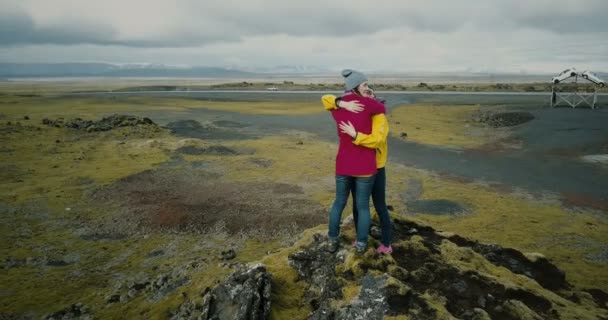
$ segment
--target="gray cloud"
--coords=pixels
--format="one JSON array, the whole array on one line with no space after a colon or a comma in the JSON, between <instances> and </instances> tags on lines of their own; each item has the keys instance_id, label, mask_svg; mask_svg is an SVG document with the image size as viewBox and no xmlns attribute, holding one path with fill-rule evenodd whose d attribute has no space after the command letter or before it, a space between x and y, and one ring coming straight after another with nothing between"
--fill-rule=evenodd
<instances>
[{"instance_id":1,"label":"gray cloud","mask_svg":"<svg viewBox=\"0 0 608 320\"><path fill-rule=\"evenodd\" d=\"M608 33L608 20L606 14L608 11L608 0L605 6L599 11L590 12L585 14L572 15L567 13L543 14L536 16L525 16L516 18L517 23L523 26L527 26L542 30L547 30L558 33Z\"/></svg>"},{"instance_id":2,"label":"gray cloud","mask_svg":"<svg viewBox=\"0 0 608 320\"><path fill-rule=\"evenodd\" d=\"M517 1L506 2L501 5L502 14L507 17L515 25L521 27L529 27L541 30L549 31L560 34L565 33L608 33L608 19L606 19L606 13L608 13L608 1L600 0L573 1L565 0L543 0L533 1L515 0Z\"/></svg>"},{"instance_id":3,"label":"gray cloud","mask_svg":"<svg viewBox=\"0 0 608 320\"><path fill-rule=\"evenodd\" d=\"M11 46L23 44L60 44L65 45L89 43L111 44L110 38L116 33L109 25L87 25L72 23L67 23L60 25L37 27L33 19L28 15L24 13L16 13L8 14L5 12L0 15L0 42L4 46Z\"/></svg>"},{"instance_id":4,"label":"gray cloud","mask_svg":"<svg viewBox=\"0 0 608 320\"><path fill-rule=\"evenodd\" d=\"M131 47L184 47L219 41L238 41L241 37L230 35L211 35L203 33L194 32L187 28L174 37L161 36L144 38L134 37L123 39L118 38L119 30L109 24L77 21L65 21L60 24L46 25L37 25L32 17L24 13L0 13L0 46L9 46L39 44L73 45L84 44L107 45L117 45Z\"/></svg>"},{"instance_id":5,"label":"gray cloud","mask_svg":"<svg viewBox=\"0 0 608 320\"><path fill-rule=\"evenodd\" d=\"M284 64L411 70L461 70L478 66L508 70L539 70L560 69L585 62L589 68L608 68L608 20L602 16L608 9L608 0L580 0L575 3L570 0L462 0L456 5L446 0L383 0L361 2L354 0L334 0L328 3L324 0L291 1L267 0L176 0L172 2L151 2L143 0L79 0L0 0L0 61L75 61L144 62L214 66L257 67Z\"/></svg>"},{"instance_id":6,"label":"gray cloud","mask_svg":"<svg viewBox=\"0 0 608 320\"><path fill-rule=\"evenodd\" d=\"M154 4L133 2L105 1L107 11L97 14L86 11L86 0L76 4L66 2L64 6L48 15L61 20L61 24L45 22L39 9L50 4L34 0L30 0L21 4L14 2L18 10L3 10L0 19L0 46L31 44L84 44L117 45L132 47L192 47L221 42L238 42L247 37L287 34L291 36L346 37L372 34L388 30L403 28L416 32L451 33L468 26L480 30L515 30L523 28L531 28L559 33L608 32L608 20L603 16L608 10L608 1L594 0L578 1L574 10L567 0L507 1L495 1L489 3L472 0L460 1L457 6L443 1L382 1L377 4L367 2L362 4L352 1L335 1L328 3L322 0L298 1L271 1L253 0L236 4L229 1L208 0L203 2L191 0L176 1L172 12L150 9ZM72 21L64 17L81 16L82 21ZM125 17L122 12L133 13L131 17Z\"/></svg>"}]
</instances>

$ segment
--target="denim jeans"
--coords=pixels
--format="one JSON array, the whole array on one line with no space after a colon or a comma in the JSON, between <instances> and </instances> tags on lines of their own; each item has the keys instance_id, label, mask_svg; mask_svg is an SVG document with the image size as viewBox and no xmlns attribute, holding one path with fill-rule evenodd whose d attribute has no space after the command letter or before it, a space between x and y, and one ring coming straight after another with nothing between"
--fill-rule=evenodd
<instances>
[{"instance_id":1,"label":"denim jeans","mask_svg":"<svg viewBox=\"0 0 608 320\"><path fill-rule=\"evenodd\" d=\"M356 200L354 200L354 205L358 210L358 221L356 225L357 229L357 242L362 245L367 245L369 230L371 224L371 220L369 206L369 200L374 182L375 176L365 177L360 177L344 176L336 175L336 197L330 212L329 223L329 239L337 239L340 233L340 225L342 212L347 203L350 191L355 189Z\"/></svg>"},{"instance_id":2,"label":"denim jeans","mask_svg":"<svg viewBox=\"0 0 608 320\"><path fill-rule=\"evenodd\" d=\"M390 215L386 203L386 176L385 167L378 169L375 179L371 194L374 207L380 219L381 229L381 243L388 247L392 241L392 225ZM356 206L353 206L353 217L356 225L358 222L358 210ZM353 199L356 199L357 194L354 189L352 191Z\"/></svg>"}]
</instances>

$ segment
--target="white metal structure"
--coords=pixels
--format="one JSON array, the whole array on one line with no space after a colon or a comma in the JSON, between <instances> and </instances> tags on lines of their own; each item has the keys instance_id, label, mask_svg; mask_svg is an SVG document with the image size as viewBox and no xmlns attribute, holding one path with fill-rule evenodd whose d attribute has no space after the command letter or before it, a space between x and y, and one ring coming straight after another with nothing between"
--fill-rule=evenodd
<instances>
[{"instance_id":1,"label":"white metal structure","mask_svg":"<svg viewBox=\"0 0 608 320\"><path fill-rule=\"evenodd\" d=\"M574 108L584 103L593 109L594 109L597 101L597 92L599 87L603 87L606 82L590 71L587 70L579 74L575 68L570 68L563 71L558 75L552 78L552 88L551 101L550 105L553 107L559 105L562 101ZM593 92L579 91L578 88L578 80L579 76L589 82L594 84L594 88ZM564 92L561 87L565 82L564 81L569 79L574 77L574 80L568 83L573 84L573 91L568 92Z\"/></svg>"}]
</instances>

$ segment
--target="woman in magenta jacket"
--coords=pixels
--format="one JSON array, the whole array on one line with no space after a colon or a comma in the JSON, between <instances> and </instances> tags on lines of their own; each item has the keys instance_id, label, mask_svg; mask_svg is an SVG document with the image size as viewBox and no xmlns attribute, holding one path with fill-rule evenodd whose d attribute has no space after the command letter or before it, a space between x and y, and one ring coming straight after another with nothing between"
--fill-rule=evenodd
<instances>
[{"instance_id":1,"label":"woman in magenta jacket","mask_svg":"<svg viewBox=\"0 0 608 320\"><path fill-rule=\"evenodd\" d=\"M368 236L371 220L370 216L369 201L377 168L376 163L376 150L353 144L353 137L343 132L337 127L340 122L351 122L358 132L370 135L372 127L372 116L376 114L385 113L385 108L383 104L372 98L363 96L361 93L369 89L365 75L357 71L347 69L341 72L345 80L345 88L347 92L342 98L343 102L356 100L364 106L363 112L353 113L343 109L332 110L332 115L336 123L338 136L340 140L338 152L336 158L336 196L330 212L329 223L329 248L331 252L338 251L341 215L348 199L350 191L354 188L356 193L355 204L359 215L357 223L357 238L355 248L355 253L360 256L366 252Z\"/></svg>"}]
</instances>

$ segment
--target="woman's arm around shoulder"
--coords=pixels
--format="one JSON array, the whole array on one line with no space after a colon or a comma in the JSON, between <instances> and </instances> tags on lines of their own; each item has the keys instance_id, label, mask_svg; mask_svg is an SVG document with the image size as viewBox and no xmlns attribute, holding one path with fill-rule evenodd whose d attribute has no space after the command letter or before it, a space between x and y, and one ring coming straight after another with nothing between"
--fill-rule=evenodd
<instances>
[{"instance_id":1,"label":"woman's arm around shoulder","mask_svg":"<svg viewBox=\"0 0 608 320\"><path fill-rule=\"evenodd\" d=\"M367 98L366 96L365 101L365 106L370 109L369 110L372 115L377 114L384 114L386 113L386 109L384 104L373 98Z\"/></svg>"},{"instance_id":2,"label":"woman's arm around shoulder","mask_svg":"<svg viewBox=\"0 0 608 320\"><path fill-rule=\"evenodd\" d=\"M358 100L346 101L342 100L342 97L337 97L331 94L322 96L322 102L326 111L332 111L341 108L345 109L348 111L355 113L361 112L364 109L362 104Z\"/></svg>"},{"instance_id":3,"label":"woman's arm around shoulder","mask_svg":"<svg viewBox=\"0 0 608 320\"><path fill-rule=\"evenodd\" d=\"M321 99L324 106L325 110L329 111L337 109L337 107L336 103L337 97L334 95L329 94L327 95L323 95Z\"/></svg>"},{"instance_id":4,"label":"woman's arm around shoulder","mask_svg":"<svg viewBox=\"0 0 608 320\"><path fill-rule=\"evenodd\" d=\"M372 116L372 130L370 134L365 134L358 131L353 142L354 144L373 149L379 148L382 144L386 143L389 131L388 121L385 114L380 113Z\"/></svg>"}]
</instances>

